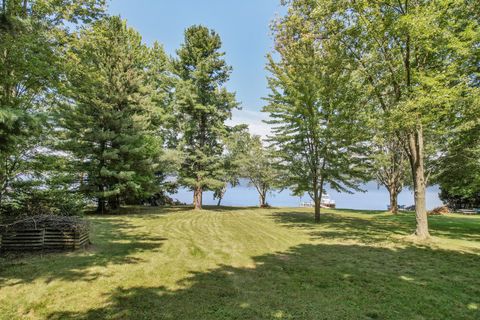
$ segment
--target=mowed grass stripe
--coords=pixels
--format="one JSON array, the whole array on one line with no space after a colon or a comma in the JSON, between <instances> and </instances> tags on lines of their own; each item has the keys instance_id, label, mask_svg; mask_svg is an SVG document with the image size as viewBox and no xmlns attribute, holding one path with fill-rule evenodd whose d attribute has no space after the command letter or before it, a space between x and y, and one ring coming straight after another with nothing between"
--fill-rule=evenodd
<instances>
[{"instance_id":1,"label":"mowed grass stripe","mask_svg":"<svg viewBox=\"0 0 480 320\"><path fill-rule=\"evenodd\" d=\"M250 210L236 212L232 214L206 210L198 212L192 211L172 214L167 220L163 229L167 242L169 253L178 257L178 248L183 247L180 253L201 258L206 256L213 261L226 263L225 259L233 260L240 259L249 254L260 254L273 250L284 250L290 245L298 243L298 235L292 235L292 232L273 223L259 214Z\"/></svg>"},{"instance_id":2,"label":"mowed grass stripe","mask_svg":"<svg viewBox=\"0 0 480 320\"><path fill-rule=\"evenodd\" d=\"M480 217L431 217L432 233L437 236L428 243L416 244L406 237L412 230L414 216L408 213L395 216L383 213L327 210L320 225L313 224L313 213L308 209L274 208L267 209L209 207L199 212L186 208L155 209L129 208L126 215L92 216L92 248L75 252L0 258L0 319L393 319L480 319L480 280L478 276L480 244L477 240L480 233Z\"/></svg>"}]
</instances>

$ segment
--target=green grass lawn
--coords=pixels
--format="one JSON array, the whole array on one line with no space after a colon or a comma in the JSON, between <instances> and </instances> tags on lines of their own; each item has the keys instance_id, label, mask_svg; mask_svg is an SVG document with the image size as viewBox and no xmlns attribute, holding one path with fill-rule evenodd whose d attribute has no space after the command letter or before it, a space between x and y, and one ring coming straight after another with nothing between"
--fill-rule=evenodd
<instances>
[{"instance_id":1,"label":"green grass lawn","mask_svg":"<svg viewBox=\"0 0 480 320\"><path fill-rule=\"evenodd\" d=\"M321 225L314 224L311 209L274 208L270 209L242 208L212 208L198 212L183 208L158 209L136 208L115 216L92 216L91 247L76 252L27 255L20 257L0 256L0 319L305 319L480 319L480 216L435 216L430 218L432 240L427 243L416 243L408 236L414 229L414 215L405 213L395 216L386 213L332 210L322 216Z\"/></svg>"}]
</instances>

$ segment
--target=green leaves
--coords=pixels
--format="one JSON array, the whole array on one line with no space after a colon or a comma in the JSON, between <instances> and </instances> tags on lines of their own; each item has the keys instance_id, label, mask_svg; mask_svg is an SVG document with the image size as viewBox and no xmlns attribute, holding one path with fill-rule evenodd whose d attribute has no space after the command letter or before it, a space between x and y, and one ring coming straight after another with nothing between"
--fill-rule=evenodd
<instances>
[{"instance_id":1,"label":"green leaves","mask_svg":"<svg viewBox=\"0 0 480 320\"><path fill-rule=\"evenodd\" d=\"M274 133L270 141L277 152L276 155L281 159L280 164L288 175L283 179L285 187L289 187L297 196L308 192L317 202L323 189L323 183L329 183L334 189L345 191L351 188L357 189L357 184L364 176L361 159L365 149L366 131L362 130L363 118L362 102L359 98L359 88L352 80L354 75L339 52L338 43L320 35L321 28L317 28L314 16L313 2L305 1L294 1L289 8L288 14L273 26L277 59L270 55L267 68L272 75L268 80L271 93L266 99L268 104L263 111L269 112Z\"/></svg>"},{"instance_id":2,"label":"green leaves","mask_svg":"<svg viewBox=\"0 0 480 320\"><path fill-rule=\"evenodd\" d=\"M278 23L276 49L282 58L279 67L271 68L274 74L282 73L270 86L285 85L275 91L275 96L291 96L284 103L294 106L293 101L305 101L300 94L293 94L291 88L302 79L308 79L308 70L295 66L315 56L324 58L306 69L314 69L314 65L323 65L328 71L333 65L344 72L338 79L332 78L330 83L336 84L321 92L320 97L328 96L328 92L341 92L342 100L365 106L371 111L358 119L365 118L369 127L381 137L394 137L399 138L409 157L412 169L417 211L417 236L428 237L428 231L424 193L429 170L425 169L424 158L434 158L437 154L443 139L439 139L458 126L464 126L458 119L469 113L470 108L477 108L479 95L478 84L479 46L480 29L478 16L474 1L386 1L378 2L366 1L296 0L289 3L289 14ZM352 110L346 103L335 104L341 111ZM322 71L310 79L326 79ZM296 130L285 126L282 130L289 135ZM289 75L295 69L301 78L295 78ZM309 89L297 87L300 93L308 93ZM291 117L280 122L294 124ZM279 98L274 109L279 110ZM356 118L355 112L349 114ZM374 124L381 123L382 128Z\"/></svg>"},{"instance_id":3,"label":"green leaves","mask_svg":"<svg viewBox=\"0 0 480 320\"><path fill-rule=\"evenodd\" d=\"M161 48L157 45L150 49L143 44L140 35L118 17L109 17L94 23L91 28L84 29L77 36L70 52L75 64L70 66L68 77L70 82L66 92L68 100L59 116L59 120L65 130L60 148L71 153L78 171L89 177L82 182L81 190L88 196L98 198L100 208L107 199L112 208L119 205L120 198L140 198L156 191L156 179L155 175L161 151L161 140L155 136L159 130L154 124L158 125L161 120L162 109L167 99L166 86L156 86L166 78L166 57Z\"/></svg>"},{"instance_id":4,"label":"green leaves","mask_svg":"<svg viewBox=\"0 0 480 320\"><path fill-rule=\"evenodd\" d=\"M229 176L230 178L229 182L233 185L238 184L238 178L246 178L251 186L255 187L259 194L260 202L260 206L265 206L268 192L281 188L281 184L280 179L282 175L281 170L277 165L278 160L275 155L274 151L270 148L265 146L260 136L250 134L247 127L239 126L229 135L227 143L226 166L230 172Z\"/></svg>"},{"instance_id":5,"label":"green leaves","mask_svg":"<svg viewBox=\"0 0 480 320\"><path fill-rule=\"evenodd\" d=\"M237 107L234 94L227 91L223 86L229 77L231 69L223 59L224 53L220 51L221 45L220 37L214 31L202 26L192 26L185 31L185 41L177 52L178 58L173 61L173 71L176 76L175 91L173 105L173 112L175 116L177 125L175 129L178 141L178 149L184 153L184 161L180 170L180 180L182 184L191 188L199 188L213 190L223 188L225 172L222 159L223 147L223 142L228 132L225 121L231 117L231 110Z\"/></svg>"},{"instance_id":6,"label":"green leaves","mask_svg":"<svg viewBox=\"0 0 480 320\"><path fill-rule=\"evenodd\" d=\"M11 203L27 203L29 195L35 196L37 192L48 196L54 207L58 204L53 198L58 197L68 201L72 194L60 182L61 160L54 171L51 158L44 155L51 155L54 142L53 133L54 128L51 116L59 98L59 91L62 90L65 68L64 59L65 45L69 40L69 28L75 28L75 23L79 21L86 22L96 18L103 10L103 1L87 0L71 1L37 0L4 0L0 9L0 73L0 149L0 205ZM68 21L69 27L65 27Z\"/></svg>"}]
</instances>

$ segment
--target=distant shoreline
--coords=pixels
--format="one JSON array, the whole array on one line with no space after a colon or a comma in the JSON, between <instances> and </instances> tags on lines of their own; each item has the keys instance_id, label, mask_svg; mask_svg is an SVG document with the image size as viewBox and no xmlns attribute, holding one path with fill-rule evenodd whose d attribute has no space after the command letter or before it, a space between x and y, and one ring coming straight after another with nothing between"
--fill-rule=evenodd
<instances>
[{"instance_id":1,"label":"distant shoreline","mask_svg":"<svg viewBox=\"0 0 480 320\"><path fill-rule=\"evenodd\" d=\"M388 193L385 188L377 188L376 182L369 182L361 187L367 191L366 193L358 192L352 194L344 193L339 193L327 188L327 192L332 200L336 201L337 209L379 210L387 210L389 198ZM242 180L240 186L233 188L229 187L221 204L227 206L254 206L258 205L258 195L255 189L247 186L247 180ZM278 207L299 207L301 202L310 200L308 196L300 197L291 196L289 189L282 192L274 192L268 195L267 201L270 205ZM432 186L427 189L427 209L430 210L443 204L438 197L438 186ZM405 188L399 195L399 204L409 206L413 204L413 191ZM172 195L173 198L188 204L192 203L192 192L185 189L180 189L177 193ZM204 192L203 201L204 205L216 205L218 200L213 200L213 192Z\"/></svg>"}]
</instances>

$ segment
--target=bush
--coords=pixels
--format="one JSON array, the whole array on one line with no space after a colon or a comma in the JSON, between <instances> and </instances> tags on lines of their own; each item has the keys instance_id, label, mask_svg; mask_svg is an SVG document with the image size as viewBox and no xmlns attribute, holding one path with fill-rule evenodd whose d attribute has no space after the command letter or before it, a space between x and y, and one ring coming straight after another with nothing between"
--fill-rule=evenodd
<instances>
[{"instance_id":1,"label":"bush","mask_svg":"<svg viewBox=\"0 0 480 320\"><path fill-rule=\"evenodd\" d=\"M26 189L17 189L16 192L15 197L10 197L4 201L0 207L0 215L7 217L20 217L44 215L50 215L71 216L80 215L85 205L83 197L73 192L67 190L51 189L41 189L30 188Z\"/></svg>"},{"instance_id":2,"label":"bush","mask_svg":"<svg viewBox=\"0 0 480 320\"><path fill-rule=\"evenodd\" d=\"M455 193L449 190L445 187L441 186L439 197L446 205L454 210L463 209L469 209L480 208L480 190L472 191L467 194L461 192L457 190L458 194Z\"/></svg>"}]
</instances>

